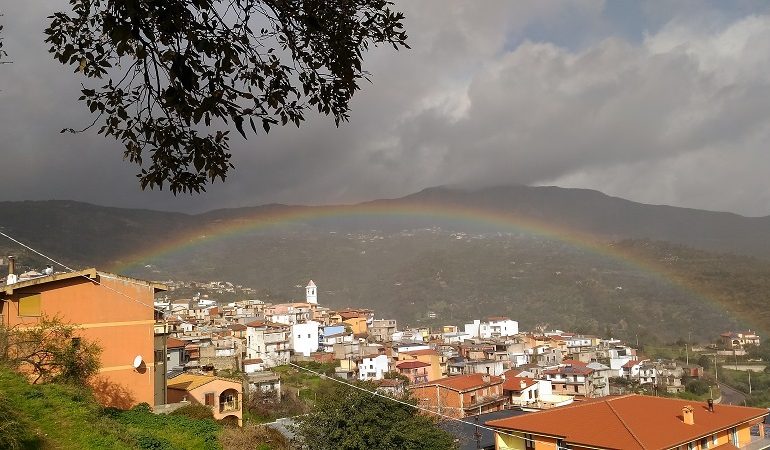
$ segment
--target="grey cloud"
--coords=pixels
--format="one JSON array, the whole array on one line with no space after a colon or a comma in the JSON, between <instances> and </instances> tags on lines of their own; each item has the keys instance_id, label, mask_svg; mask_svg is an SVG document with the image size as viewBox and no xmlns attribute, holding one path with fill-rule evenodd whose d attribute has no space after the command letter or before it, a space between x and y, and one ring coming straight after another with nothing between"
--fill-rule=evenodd
<instances>
[{"instance_id":1,"label":"grey cloud","mask_svg":"<svg viewBox=\"0 0 770 450\"><path fill-rule=\"evenodd\" d=\"M80 79L51 61L42 42L45 15L55 8L43 1L17 3L6 9L6 46L16 62L0 68L0 146L3 174L0 184L5 199L69 198L110 205L192 211L275 202L312 204L349 202L404 195L431 185L449 184L479 185L503 183L553 184L593 188L641 201L736 211L753 215L770 213L770 188L764 180L770 164L762 149L767 148L770 70L770 17L761 14L763 7L746 3L741 18L715 7L689 16L682 13L700 8L682 1L668 20L658 8L640 7L650 17L610 17L603 2L403 2L412 50L399 52L386 48L372 50L364 61L373 78L353 100L351 122L337 129L329 118L313 115L301 129L287 128L233 142L235 170L225 183L214 183L205 195L172 197L168 192L141 192L134 176L138 169L122 161L120 144L91 134L58 135L59 128L88 124L90 118L77 100ZM611 31L636 20L634 28L647 30L643 39L633 40Z\"/></svg>"}]
</instances>

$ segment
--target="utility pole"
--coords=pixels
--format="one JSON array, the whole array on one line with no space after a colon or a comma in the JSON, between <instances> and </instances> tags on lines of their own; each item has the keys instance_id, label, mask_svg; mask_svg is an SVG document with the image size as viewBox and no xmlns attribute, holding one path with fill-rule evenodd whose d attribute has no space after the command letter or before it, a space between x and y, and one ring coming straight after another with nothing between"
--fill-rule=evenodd
<instances>
[{"instance_id":1,"label":"utility pole","mask_svg":"<svg viewBox=\"0 0 770 450\"><path fill-rule=\"evenodd\" d=\"M749 394L750 396L752 392L751 379L751 374L752 370L749 369L747 372L748 372L748 382L749 390Z\"/></svg>"}]
</instances>

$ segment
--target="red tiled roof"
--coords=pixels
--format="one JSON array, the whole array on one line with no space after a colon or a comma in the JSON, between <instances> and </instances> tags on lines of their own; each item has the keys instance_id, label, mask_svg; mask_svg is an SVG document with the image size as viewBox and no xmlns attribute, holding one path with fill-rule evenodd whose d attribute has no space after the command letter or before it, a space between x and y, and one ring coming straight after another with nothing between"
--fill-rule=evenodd
<instances>
[{"instance_id":1,"label":"red tiled roof","mask_svg":"<svg viewBox=\"0 0 770 450\"><path fill-rule=\"evenodd\" d=\"M570 359L565 359L567 360L563 360L562 363L563 365L582 366L587 366L587 363L585 363L581 361Z\"/></svg>"},{"instance_id":2,"label":"red tiled roof","mask_svg":"<svg viewBox=\"0 0 770 450\"><path fill-rule=\"evenodd\" d=\"M172 337L168 337L166 342L166 346L168 349L177 348L184 348L187 343L184 341Z\"/></svg>"},{"instance_id":3,"label":"red tiled roof","mask_svg":"<svg viewBox=\"0 0 770 450\"><path fill-rule=\"evenodd\" d=\"M243 331L247 329L248 328L244 325L238 323L234 323L234 324L229 325L230 330L235 331Z\"/></svg>"},{"instance_id":4,"label":"red tiled roof","mask_svg":"<svg viewBox=\"0 0 770 450\"><path fill-rule=\"evenodd\" d=\"M437 385L456 391L465 391L478 389L488 385L502 384L503 380L502 378L495 376L479 374L467 374L444 378L413 386L418 387ZM489 381L485 382L483 377L489 377Z\"/></svg>"},{"instance_id":5,"label":"red tiled roof","mask_svg":"<svg viewBox=\"0 0 770 450\"><path fill-rule=\"evenodd\" d=\"M400 354L402 354L414 356L421 356L425 355L438 356L438 354L435 350L429 349L424 349L420 350L417 350L400 352Z\"/></svg>"},{"instance_id":6,"label":"red tiled roof","mask_svg":"<svg viewBox=\"0 0 770 450\"><path fill-rule=\"evenodd\" d=\"M651 448L672 448L731 427L767 416L768 409L716 404L713 412L709 412L707 404L685 400L637 395L627 395L618 397L607 397L564 407L503 419L486 422L488 426L504 429L559 437L572 444L605 448L613 448L633 450ZM681 411L684 406L692 406L694 410L694 425L684 424Z\"/></svg>"},{"instance_id":7,"label":"red tiled roof","mask_svg":"<svg viewBox=\"0 0 770 450\"><path fill-rule=\"evenodd\" d=\"M639 364L641 362L638 360L630 360L621 367L626 368L631 368L634 366Z\"/></svg>"},{"instance_id":8,"label":"red tiled roof","mask_svg":"<svg viewBox=\"0 0 770 450\"><path fill-rule=\"evenodd\" d=\"M382 380L378 380L374 381L375 384L380 387L398 387L403 385L405 381L398 379L380 379Z\"/></svg>"},{"instance_id":9,"label":"red tiled roof","mask_svg":"<svg viewBox=\"0 0 770 450\"><path fill-rule=\"evenodd\" d=\"M513 377L517 377L521 374L528 371L524 369L518 368L514 368L516 369L510 369L504 372L503 372L502 376L505 380L506 379Z\"/></svg>"},{"instance_id":10,"label":"red tiled roof","mask_svg":"<svg viewBox=\"0 0 770 450\"><path fill-rule=\"evenodd\" d=\"M401 362L396 364L396 367L400 369L412 369L424 367L429 367L431 364L419 361L403 361Z\"/></svg>"},{"instance_id":11,"label":"red tiled roof","mask_svg":"<svg viewBox=\"0 0 770 450\"><path fill-rule=\"evenodd\" d=\"M284 328L288 328L288 325L278 323L262 321L257 320L246 324L247 327L256 327L254 328L261 327Z\"/></svg>"},{"instance_id":12,"label":"red tiled roof","mask_svg":"<svg viewBox=\"0 0 770 450\"><path fill-rule=\"evenodd\" d=\"M531 378L519 377L511 377L505 379L503 383L503 389L510 391L520 391L527 388L537 384L537 380Z\"/></svg>"},{"instance_id":13,"label":"red tiled roof","mask_svg":"<svg viewBox=\"0 0 770 450\"><path fill-rule=\"evenodd\" d=\"M542 373L552 375L556 374L573 375L588 375L595 371L584 366L565 366L563 367L559 367L554 369L546 370Z\"/></svg>"}]
</instances>

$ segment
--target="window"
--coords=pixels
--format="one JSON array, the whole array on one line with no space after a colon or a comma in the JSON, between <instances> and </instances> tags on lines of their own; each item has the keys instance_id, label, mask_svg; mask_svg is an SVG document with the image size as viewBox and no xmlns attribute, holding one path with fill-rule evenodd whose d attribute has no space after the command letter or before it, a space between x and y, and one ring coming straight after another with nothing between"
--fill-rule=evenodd
<instances>
[{"instance_id":1,"label":"window","mask_svg":"<svg viewBox=\"0 0 770 450\"><path fill-rule=\"evenodd\" d=\"M309 338L311 338L311 334L309 332L308 337Z\"/></svg>"},{"instance_id":2,"label":"window","mask_svg":"<svg viewBox=\"0 0 770 450\"><path fill-rule=\"evenodd\" d=\"M700 445L701 449L708 449L710 441L708 437L701 438Z\"/></svg>"},{"instance_id":3,"label":"window","mask_svg":"<svg viewBox=\"0 0 770 450\"><path fill-rule=\"evenodd\" d=\"M524 434L524 438L525 450L534 450L535 448L535 442L532 434Z\"/></svg>"},{"instance_id":4,"label":"window","mask_svg":"<svg viewBox=\"0 0 770 450\"><path fill-rule=\"evenodd\" d=\"M37 317L41 316L41 293L35 293L33 294L27 294L20 297L18 303L19 313L18 311L19 316Z\"/></svg>"},{"instance_id":5,"label":"window","mask_svg":"<svg viewBox=\"0 0 770 450\"><path fill-rule=\"evenodd\" d=\"M737 428L731 428L729 431L729 435L730 441L735 447L739 447L740 442L738 437Z\"/></svg>"},{"instance_id":6,"label":"window","mask_svg":"<svg viewBox=\"0 0 770 450\"><path fill-rule=\"evenodd\" d=\"M205 393L205 405L208 406L215 406L215 395L212 391L211 393Z\"/></svg>"},{"instance_id":7,"label":"window","mask_svg":"<svg viewBox=\"0 0 770 450\"><path fill-rule=\"evenodd\" d=\"M566 444L564 440L560 439L558 439L557 442L557 450L570 450L570 448L568 444Z\"/></svg>"}]
</instances>

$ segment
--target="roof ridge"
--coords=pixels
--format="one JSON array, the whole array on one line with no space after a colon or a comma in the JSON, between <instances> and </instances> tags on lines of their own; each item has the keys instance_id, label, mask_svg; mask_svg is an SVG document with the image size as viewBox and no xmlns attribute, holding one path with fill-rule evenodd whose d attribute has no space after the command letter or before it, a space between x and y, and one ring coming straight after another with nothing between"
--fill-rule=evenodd
<instances>
[{"instance_id":1,"label":"roof ridge","mask_svg":"<svg viewBox=\"0 0 770 450\"><path fill-rule=\"evenodd\" d=\"M618 419L624 427L634 439L638 443L642 449L646 449L645 445L641 441L634 433L628 425L623 419L617 412L611 404L611 399L608 399L606 402L607 405L613 413Z\"/></svg>"}]
</instances>

